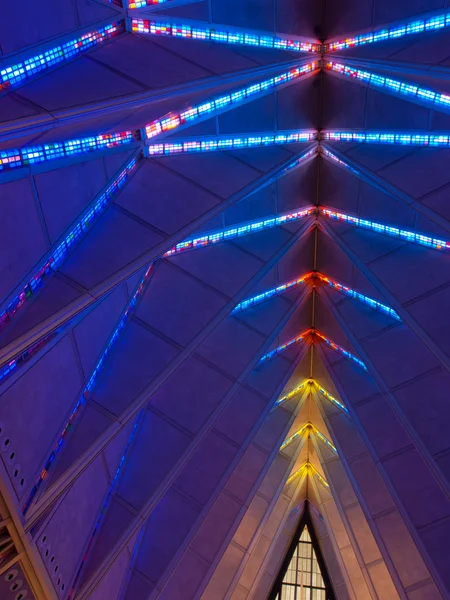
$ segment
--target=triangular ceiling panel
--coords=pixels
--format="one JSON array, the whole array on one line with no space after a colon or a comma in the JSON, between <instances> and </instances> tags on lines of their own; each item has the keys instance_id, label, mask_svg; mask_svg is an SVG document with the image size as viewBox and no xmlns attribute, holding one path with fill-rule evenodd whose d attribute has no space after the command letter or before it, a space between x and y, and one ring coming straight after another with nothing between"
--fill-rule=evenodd
<instances>
[{"instance_id":1,"label":"triangular ceiling panel","mask_svg":"<svg viewBox=\"0 0 450 600\"><path fill-rule=\"evenodd\" d=\"M449 16L438 2L267 0L258 3L178 0L45 0L32 6L5 5L0 26L0 258L0 507L6 551L0 557L2 598L53 600L257 600L286 596L284 574L298 543L318 556L315 598L347 600L443 599L449 597L450 445L447 393L450 375L450 350L448 325L450 226L448 205L450 136ZM307 581L297 567L286 571Z\"/></svg>"}]
</instances>

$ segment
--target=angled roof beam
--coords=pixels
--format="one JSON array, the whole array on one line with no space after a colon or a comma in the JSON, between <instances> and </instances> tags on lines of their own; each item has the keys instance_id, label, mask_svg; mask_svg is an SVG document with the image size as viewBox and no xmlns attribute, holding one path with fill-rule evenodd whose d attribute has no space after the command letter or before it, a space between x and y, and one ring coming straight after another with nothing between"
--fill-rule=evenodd
<instances>
[{"instance_id":1,"label":"angled roof beam","mask_svg":"<svg viewBox=\"0 0 450 600\"><path fill-rule=\"evenodd\" d=\"M345 64L364 69L372 69L384 71L388 71L391 73L397 73L429 77L444 81L450 81L450 68L447 66L435 65L437 66L429 66L424 64L412 62L404 62L392 60L388 58L380 60L369 58L356 58L352 59L345 55Z\"/></svg>"},{"instance_id":2,"label":"angled roof beam","mask_svg":"<svg viewBox=\"0 0 450 600\"><path fill-rule=\"evenodd\" d=\"M82 559L74 579L71 585L71 590L68 596L68 600L72 600L78 586L82 572L101 525L108 506L113 496L116 487L130 453L132 447L145 413L143 408L138 414L129 437L127 441L119 461L113 478L106 494L96 521L84 551Z\"/></svg>"},{"instance_id":3,"label":"angled roof beam","mask_svg":"<svg viewBox=\"0 0 450 600\"><path fill-rule=\"evenodd\" d=\"M450 360L440 347L418 323L400 303L395 297L364 263L359 257L347 244L328 224L322 221L319 225L324 231L350 259L357 268L376 289L386 298L402 320L417 336L430 351L438 360L446 370L450 373Z\"/></svg>"},{"instance_id":4,"label":"angled roof beam","mask_svg":"<svg viewBox=\"0 0 450 600\"><path fill-rule=\"evenodd\" d=\"M44 336L35 343L28 347L22 352L11 358L8 362L0 364L0 384L4 382L7 378L14 376L25 364L38 356L40 351L44 346L48 349L56 345L67 332L68 328L74 328L80 322L95 308L103 301L99 300L86 310L78 314L72 321L68 322L63 326L53 331L46 336Z\"/></svg>"},{"instance_id":5,"label":"angled roof beam","mask_svg":"<svg viewBox=\"0 0 450 600\"><path fill-rule=\"evenodd\" d=\"M292 60L276 64L238 70L227 74L203 77L193 82L191 81L166 87L158 90L151 90L128 95L120 98L112 98L71 108L56 110L51 113L44 113L0 124L0 141L13 139L28 134L37 134L61 127L72 126L76 123L83 123L88 120L95 119L119 112L136 110L158 102L168 100L175 101L176 98L180 98L179 102L183 103L183 96L204 91L208 92L219 86L238 84L249 79L268 77L280 73L280 70L288 70L311 60L308 58L303 60Z\"/></svg>"},{"instance_id":6,"label":"angled roof beam","mask_svg":"<svg viewBox=\"0 0 450 600\"><path fill-rule=\"evenodd\" d=\"M323 299L330 311L345 334L364 359L367 365L370 374L382 392L388 403L411 438L423 457L431 471L447 493L450 491L450 484L442 472L431 453L417 433L415 429L411 424L400 405L365 352L362 346L350 329L347 324L331 301L327 294L323 294ZM356 265L358 269L360 265Z\"/></svg>"},{"instance_id":7,"label":"angled roof beam","mask_svg":"<svg viewBox=\"0 0 450 600\"><path fill-rule=\"evenodd\" d=\"M316 336L321 340L328 346L333 350L342 356L352 361L365 371L368 370L364 362L334 342L317 329L311 329L311 333Z\"/></svg>"},{"instance_id":8,"label":"angled roof beam","mask_svg":"<svg viewBox=\"0 0 450 600\"><path fill-rule=\"evenodd\" d=\"M397 313L390 307L376 300L364 295L341 283L319 272L314 272L313 277L329 287L348 297L354 298L360 302L388 315L397 320L401 320Z\"/></svg>"},{"instance_id":9,"label":"angled roof beam","mask_svg":"<svg viewBox=\"0 0 450 600\"><path fill-rule=\"evenodd\" d=\"M426 88L412 82L397 80L352 66L343 61L333 61L323 60L323 69L333 72L332 74L339 77L348 78L359 83L378 90L384 93L398 97L410 102L445 113L450 112L450 95Z\"/></svg>"},{"instance_id":10,"label":"angled roof beam","mask_svg":"<svg viewBox=\"0 0 450 600\"><path fill-rule=\"evenodd\" d=\"M204 236L180 242L185 236L190 234L212 218L231 206L249 196L296 169L306 164L313 158L309 155L299 154L289 158L240 190L240 191L215 206L175 234L157 246L142 255L130 263L111 277L92 288L89 293L82 296L69 305L62 311L50 317L25 334L16 339L0 351L0 364L4 364L23 352L53 331L59 328L100 299L104 297L127 278L144 268L148 268L150 264L167 253L171 254L204 244L202 240ZM244 225L251 229L253 225L255 232L268 227L268 223L264 224L264 220ZM277 225L282 225L290 220L287 215L282 215ZM20 291L29 281L24 281L19 287ZM276 218L272 216L269 220L275 225ZM298 211L297 217L302 218L300 214L304 209ZM222 237L228 230L221 230ZM206 242L213 243L213 237ZM235 238L241 234L237 230ZM259 224L256 228L255 223Z\"/></svg>"},{"instance_id":11,"label":"angled roof beam","mask_svg":"<svg viewBox=\"0 0 450 600\"><path fill-rule=\"evenodd\" d=\"M66 258L97 221L127 182L137 167L143 154L138 150L119 170L108 182L103 189L86 208L81 215L59 239L45 257L41 259L28 276L23 280L10 298L3 304L4 308L0 313L0 331L14 319L23 307L27 306L37 295L45 282L49 279L54 272L59 269Z\"/></svg>"},{"instance_id":12,"label":"angled roof beam","mask_svg":"<svg viewBox=\"0 0 450 600\"><path fill-rule=\"evenodd\" d=\"M375 28L357 35L347 37L339 40L326 42L324 46L324 51L327 52L339 51L351 48L380 42L423 33L437 31L450 26L450 12L445 11L434 13L427 13L413 17L406 21Z\"/></svg>"},{"instance_id":13,"label":"angled roof beam","mask_svg":"<svg viewBox=\"0 0 450 600\"><path fill-rule=\"evenodd\" d=\"M194 153L209 153L215 151L222 151L246 148L268 147L282 145L303 143L314 141L318 135L315 131L307 130L292 130L273 132L269 131L249 134L219 135L221 136L199 136L188 138L177 139L169 142L155 143L147 141L146 151L146 155L150 157L153 156ZM311 149L312 154L317 149Z\"/></svg>"},{"instance_id":14,"label":"angled roof beam","mask_svg":"<svg viewBox=\"0 0 450 600\"><path fill-rule=\"evenodd\" d=\"M450 251L450 240L444 240L415 232L398 228L394 226L388 225L336 211L330 208L319 207L319 214L327 219L334 220L365 229L377 234L394 237L403 241L420 245L438 251Z\"/></svg>"},{"instance_id":15,"label":"angled roof beam","mask_svg":"<svg viewBox=\"0 0 450 600\"><path fill-rule=\"evenodd\" d=\"M54 461L65 442L70 431L81 414L82 410L90 396L100 374L120 337L131 317L136 306L143 295L149 282L152 271L152 265L150 265L136 287L130 299L125 306L117 324L111 334L102 353L96 363L71 413L69 418L51 452L42 469L37 480L28 495L22 507L22 511L25 516L42 484L46 478L51 467Z\"/></svg>"},{"instance_id":16,"label":"angled roof beam","mask_svg":"<svg viewBox=\"0 0 450 600\"><path fill-rule=\"evenodd\" d=\"M450 374L450 360L439 346L398 301L395 297L364 263L359 257L347 244L328 224L322 221L320 225L323 230L337 245L372 285L387 299L398 314L403 322L410 328L437 359Z\"/></svg>"},{"instance_id":17,"label":"angled roof beam","mask_svg":"<svg viewBox=\"0 0 450 600\"><path fill-rule=\"evenodd\" d=\"M0 172L17 168L84 154L95 151L109 149L126 144L130 144L136 140L159 137L172 133L174 129L181 129L210 118L214 115L221 114L233 109L239 104L251 102L255 99L271 93L273 89L286 86L294 82L300 77L311 75L318 69L318 61L296 66L273 77L224 94L197 105L191 106L180 112L171 112L151 122L141 130L108 133L92 135L84 138L14 149L0 151ZM311 131L307 133L301 133L296 141L309 141L315 139L315 133Z\"/></svg>"},{"instance_id":18,"label":"angled roof beam","mask_svg":"<svg viewBox=\"0 0 450 600\"><path fill-rule=\"evenodd\" d=\"M132 32L145 35L166 36L193 40L227 44L234 46L242 46L266 48L294 52L306 52L321 53L321 43L317 41L304 40L296 36L280 33L273 36L272 32L252 30L227 25L215 24L211 26L203 21L195 21L177 18L175 22L168 17L155 14L151 19L133 18L130 25L126 25Z\"/></svg>"},{"instance_id":19,"label":"angled roof beam","mask_svg":"<svg viewBox=\"0 0 450 600\"><path fill-rule=\"evenodd\" d=\"M115 346L131 317L136 307L146 290L151 278L153 262L147 269L135 289L130 299L127 303L115 328L110 336L102 353L99 358L78 399L71 413L68 421L64 427L49 457L42 468L38 479L31 490L22 508L24 515L28 511L42 484L46 478L54 460L64 444L69 433L90 396L99 376ZM305 290L301 298L302 302L309 290Z\"/></svg>"},{"instance_id":20,"label":"angled roof beam","mask_svg":"<svg viewBox=\"0 0 450 600\"><path fill-rule=\"evenodd\" d=\"M288 485L301 476L310 476L317 479L328 491L330 488L328 482L324 479L313 465L309 462L305 462L302 466L289 477L288 478L285 485Z\"/></svg>"},{"instance_id":21,"label":"angled roof beam","mask_svg":"<svg viewBox=\"0 0 450 600\"><path fill-rule=\"evenodd\" d=\"M331 449L334 454L338 455L338 451L334 445L325 435L321 433L319 429L311 423L310 426L310 431L329 448Z\"/></svg>"},{"instance_id":22,"label":"angled roof beam","mask_svg":"<svg viewBox=\"0 0 450 600\"><path fill-rule=\"evenodd\" d=\"M55 46L55 40L41 44L11 57L6 57L0 69L0 94L17 88L38 76L64 64L118 36L125 31L125 20L118 20L112 23L109 21L95 30L85 28L74 37L73 33L65 35Z\"/></svg>"},{"instance_id":23,"label":"angled roof beam","mask_svg":"<svg viewBox=\"0 0 450 600\"><path fill-rule=\"evenodd\" d=\"M219 96L197 105L191 106L180 112L171 112L151 122L140 131L128 131L94 135L79 139L8 150L0 151L0 171L14 169L21 167L87 153L98 150L113 148L120 145L129 144L136 140L164 136L176 129L186 128L195 123L204 121L214 115L221 114L233 109L238 104L250 102L257 98L272 92L274 88L283 87L291 83L300 77L311 75L318 67L318 61L297 66L270 78ZM296 141L309 141L315 138L314 132L301 133Z\"/></svg>"},{"instance_id":24,"label":"angled roof beam","mask_svg":"<svg viewBox=\"0 0 450 600\"><path fill-rule=\"evenodd\" d=\"M284 450L286 447L296 440L309 434L311 426L311 422L308 422L299 429L293 434L286 438L283 442L280 447L280 451Z\"/></svg>"},{"instance_id":25,"label":"angled roof beam","mask_svg":"<svg viewBox=\"0 0 450 600\"><path fill-rule=\"evenodd\" d=\"M301 296L291 307L260 349L252 359L228 392L217 409L211 415L189 447L188 455L183 454L167 478L163 481L161 485L149 499L132 521L103 559L100 565L91 576L80 591L80 599L87 598L92 587L96 585L117 555L123 548L151 514L155 506L155 501L165 493L173 483L188 460L193 454L212 426L223 408L224 403L228 402L256 366L260 355L267 349L304 300ZM239 453L233 461L233 468L237 464L240 458ZM217 494L221 489L220 485L216 489ZM265 266L262 270L266 270Z\"/></svg>"},{"instance_id":26,"label":"angled roof beam","mask_svg":"<svg viewBox=\"0 0 450 600\"><path fill-rule=\"evenodd\" d=\"M300 239L309 233L311 223L307 221L280 249L240 290L220 311L216 316L196 337L139 395L132 404L128 406L112 425L103 434L100 442L96 445L93 456L83 455L55 484L37 503L33 508L31 519L36 519L36 511L40 515L64 489L68 487L72 482L96 456L100 453L123 426L136 416L140 409L145 406L149 398L175 369L179 367L196 349L215 327L229 315L236 304L236 300L243 298L281 259ZM50 457L46 460L31 492L34 499L38 490L46 476L45 465L51 465L56 455L61 449L66 440L67 432L74 421L73 415L77 416L81 415L80 408L88 401L89 393L80 396L71 412L69 419L61 434L56 437L55 443ZM268 346L306 297L306 293L302 293L289 309L264 347ZM106 359L112 348L109 341L89 380L94 385L93 375L97 376L99 371L98 365L104 366ZM124 329L115 328L119 333ZM114 340L118 339L117 335Z\"/></svg>"},{"instance_id":27,"label":"angled roof beam","mask_svg":"<svg viewBox=\"0 0 450 600\"><path fill-rule=\"evenodd\" d=\"M284 488L284 480L282 479L278 485L277 490L273 496L270 505L263 518L258 529L258 531L253 538L251 545L254 547L256 543L256 539L263 530L264 526L267 522L273 508L276 504L278 499ZM290 378L295 371L302 358L302 352L297 357L291 364L283 378L282 382L278 387L280 390ZM267 475L271 462L269 457L269 464L267 463L259 477L259 483L262 484L264 480L264 476ZM294 464L303 444L301 442L291 458L290 465ZM189 541L194 537L196 532L192 531L184 541L183 545L184 549L189 547ZM258 423L262 424L269 413L265 410L261 417L259 419ZM84 588L82 598L85 598L89 592ZM271 456L275 458L276 449L272 449ZM238 526L236 522L233 526L232 531L235 532ZM237 574L237 578L239 578L239 574L242 570L243 563L241 563L241 567ZM214 498L221 492L216 489ZM292 501L288 503L292 506Z\"/></svg>"},{"instance_id":28,"label":"angled roof beam","mask_svg":"<svg viewBox=\"0 0 450 600\"><path fill-rule=\"evenodd\" d=\"M376 174L363 167L334 148L331 148L323 144L320 147L320 155L337 166L351 173L358 178L384 194L408 207L412 208L450 233L450 225L448 221L440 215L431 209L394 186Z\"/></svg>"},{"instance_id":29,"label":"angled roof beam","mask_svg":"<svg viewBox=\"0 0 450 600\"><path fill-rule=\"evenodd\" d=\"M271 93L276 89L285 87L295 82L300 78L306 78L316 73L320 67L320 61L307 59L296 64L287 70L279 65L277 74L269 78L257 81L243 87L226 92L195 105L186 107L180 112L171 112L147 124L141 131L142 139L148 139L169 134L175 129L180 130L232 109L237 105L245 104Z\"/></svg>"},{"instance_id":30,"label":"angled roof beam","mask_svg":"<svg viewBox=\"0 0 450 600\"><path fill-rule=\"evenodd\" d=\"M389 493L395 497L397 490L385 470L373 445L364 428L360 423L358 414L346 395L345 388L329 362L323 350L319 347L319 352L330 376L340 395L346 402L351 413L351 418L357 433L362 439L368 453L375 465ZM413 439L419 451L424 450L426 456L427 450L422 446L422 442L416 437L415 430L411 429L407 419L399 407L396 398L389 392L381 379L381 388L388 403L396 414L406 430L410 429L410 434ZM416 527L412 521L410 516L401 503L397 507L405 524L408 529L409 533L416 544L421 548L422 540ZM365 502L358 483L354 479L351 469L347 470L348 466L348 462L344 453L341 457L342 462L348 476L354 485L354 490L358 498L363 509ZM332 304L327 296L324 299L341 327L345 330L346 325L340 314ZM440 576L435 569L431 566L433 577L440 589L445 594L445 586L442 582ZM433 457L425 458L426 461L431 461L432 469L436 474L436 463ZM430 569L430 565L428 560L426 568ZM374 378L378 377L377 373L373 372ZM443 475L438 474L438 479ZM370 361L368 363L370 367Z\"/></svg>"}]
</instances>

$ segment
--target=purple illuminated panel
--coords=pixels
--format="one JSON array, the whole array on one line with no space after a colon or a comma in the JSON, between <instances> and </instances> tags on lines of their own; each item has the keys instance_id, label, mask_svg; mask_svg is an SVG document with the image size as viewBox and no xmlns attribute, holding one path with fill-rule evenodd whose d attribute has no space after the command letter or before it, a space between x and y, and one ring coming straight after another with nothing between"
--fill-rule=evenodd
<instances>
[{"instance_id":1,"label":"purple illuminated panel","mask_svg":"<svg viewBox=\"0 0 450 600\"><path fill-rule=\"evenodd\" d=\"M61 330L59 329L52 332L48 335L44 337L8 362L0 367L0 383L2 383L6 378L14 373L37 353L43 347L49 343Z\"/></svg>"},{"instance_id":2,"label":"purple illuminated panel","mask_svg":"<svg viewBox=\"0 0 450 600\"><path fill-rule=\"evenodd\" d=\"M154 137L162 133L171 131L186 124L190 124L199 119L212 116L225 108L239 103L258 94L267 92L291 81L311 73L319 68L319 61L314 61L304 65L296 67L264 81L255 83L247 87L222 95L200 105L193 106L189 107L180 113L169 113L163 117L153 121L147 125L143 131L143 137L150 138Z\"/></svg>"},{"instance_id":3,"label":"purple illuminated panel","mask_svg":"<svg viewBox=\"0 0 450 600\"><path fill-rule=\"evenodd\" d=\"M27 82L30 78L37 74L68 61L112 38L116 37L119 33L124 31L124 20L111 24L99 29L89 32L53 48L49 49L22 62L11 65L0 70L0 91L6 91L13 87L17 87L22 84Z\"/></svg>"},{"instance_id":4,"label":"purple illuminated panel","mask_svg":"<svg viewBox=\"0 0 450 600\"><path fill-rule=\"evenodd\" d=\"M52 464L60 450L63 446L72 427L82 408L90 396L100 373L131 316L134 309L145 290L151 273L152 263L140 282L119 321L92 373L84 389L71 414L69 419L42 470L23 507L23 512L26 513L45 479ZM265 220L252 222L242 225L232 227L222 230L179 244L173 249L167 252L164 256L171 256L176 253L181 252L189 248L200 248L212 243L223 241L294 221L305 217L315 212L316 209L312 207Z\"/></svg>"},{"instance_id":5,"label":"purple illuminated panel","mask_svg":"<svg viewBox=\"0 0 450 600\"><path fill-rule=\"evenodd\" d=\"M13 319L20 308L34 298L46 279L60 266L74 247L83 237L97 219L105 210L115 196L126 183L142 155L132 159L108 187L83 214L79 220L47 258L37 268L34 274L19 293L12 300L0 315L0 331Z\"/></svg>"},{"instance_id":6,"label":"purple illuminated panel","mask_svg":"<svg viewBox=\"0 0 450 600\"><path fill-rule=\"evenodd\" d=\"M269 35L261 35L235 29L231 30L222 25L213 28L207 27L193 26L188 23L178 23L164 22L141 19L132 19L132 31L136 33L177 37L212 42L285 50L297 52L320 52L321 48L321 43L312 43L293 39L276 37Z\"/></svg>"},{"instance_id":7,"label":"purple illuminated panel","mask_svg":"<svg viewBox=\"0 0 450 600\"><path fill-rule=\"evenodd\" d=\"M128 456L143 416L145 411L141 410L134 424L133 428L126 445L107 494L91 535L78 570L73 583L67 600L73 599L76 592L82 571L88 557L89 551L92 547L108 506L117 484L124 465Z\"/></svg>"},{"instance_id":8,"label":"purple illuminated panel","mask_svg":"<svg viewBox=\"0 0 450 600\"><path fill-rule=\"evenodd\" d=\"M25 502L22 509L24 514L27 512L47 475L57 455L64 445L77 417L81 414L81 410L90 396L91 392L106 361L112 351L114 346L127 324L135 307L145 291L152 269L152 265L150 265L136 288L121 317L114 331L108 341L106 347L96 365L91 376L85 386L83 391L74 408L67 423L63 429L58 441L55 445L40 474ZM118 476L116 472L116 481Z\"/></svg>"}]
</instances>

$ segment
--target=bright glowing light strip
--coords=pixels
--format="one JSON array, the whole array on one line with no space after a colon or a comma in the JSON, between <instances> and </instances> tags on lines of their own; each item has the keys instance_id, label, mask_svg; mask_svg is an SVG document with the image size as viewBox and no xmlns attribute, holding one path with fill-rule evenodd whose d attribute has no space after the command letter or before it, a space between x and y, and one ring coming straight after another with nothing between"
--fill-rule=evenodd
<instances>
[{"instance_id":1,"label":"bright glowing light strip","mask_svg":"<svg viewBox=\"0 0 450 600\"><path fill-rule=\"evenodd\" d=\"M390 307L360 293L347 286L336 281L318 272L315 273L315 277L333 289L345 295L355 299L392 317L397 320L401 320L398 314Z\"/></svg>"},{"instance_id":2,"label":"bright glowing light strip","mask_svg":"<svg viewBox=\"0 0 450 600\"><path fill-rule=\"evenodd\" d=\"M26 285L14 298L0 315L0 330L10 322L20 308L27 302L34 298L44 282L53 272L57 270L73 248L75 244L81 240L97 219L105 210L115 196L125 184L139 161L141 155L132 159L107 188L82 215L81 217L55 249L38 268Z\"/></svg>"},{"instance_id":3,"label":"bright glowing light strip","mask_svg":"<svg viewBox=\"0 0 450 600\"><path fill-rule=\"evenodd\" d=\"M253 233L255 233L300 220L316 212L316 207L310 207L273 217L269 217L263 220L253 221L244 224L240 224L211 232L203 234L200 237L187 240L179 243L164 254L166 258L184 251L198 248L229 240Z\"/></svg>"},{"instance_id":4,"label":"bright glowing light strip","mask_svg":"<svg viewBox=\"0 0 450 600\"><path fill-rule=\"evenodd\" d=\"M285 485L288 485L306 471L306 473L308 472L307 463L304 463L301 467L288 478Z\"/></svg>"},{"instance_id":5,"label":"bright glowing light strip","mask_svg":"<svg viewBox=\"0 0 450 600\"><path fill-rule=\"evenodd\" d=\"M312 72L320 67L319 61L314 61L304 65L299 66L271 78L220 96L202 104L190 107L179 113L169 113L163 117L153 121L144 128L143 133L147 138L151 138L165 132L171 131L187 123L191 123L200 118L211 116L221 110L230 105L237 104L257 94L266 92L283 84Z\"/></svg>"},{"instance_id":6,"label":"bright glowing light strip","mask_svg":"<svg viewBox=\"0 0 450 600\"><path fill-rule=\"evenodd\" d=\"M165 22L142 19L132 19L132 31L136 33L156 35L160 35L228 44L277 49L298 52L320 52L321 48L321 44L317 44L301 41L294 39L285 39L268 35L263 35L235 30L228 30L226 26L221 25L214 28L197 26L192 26L187 23L181 23Z\"/></svg>"},{"instance_id":7,"label":"bright glowing light strip","mask_svg":"<svg viewBox=\"0 0 450 600\"><path fill-rule=\"evenodd\" d=\"M32 358L39 350L53 339L54 339L61 329L57 329L41 339L37 342L29 347L0 368L0 383L7 377L12 374L26 362Z\"/></svg>"},{"instance_id":8,"label":"bright glowing light strip","mask_svg":"<svg viewBox=\"0 0 450 600\"><path fill-rule=\"evenodd\" d=\"M0 69L0 92L17 86L26 82L33 76L54 66L72 59L92 48L101 44L105 41L114 37L124 30L124 21L119 21L93 31L89 32L53 48L47 50L22 62Z\"/></svg>"},{"instance_id":9,"label":"bright glowing light strip","mask_svg":"<svg viewBox=\"0 0 450 600\"><path fill-rule=\"evenodd\" d=\"M96 522L91 536L88 543L78 570L72 585L70 592L68 596L68 600L71 600L74 596L81 573L88 557L89 553L99 529L109 503L128 455L133 442L136 436L137 431L146 410L141 410L135 422L119 463L102 507Z\"/></svg>"},{"instance_id":10,"label":"bright glowing light strip","mask_svg":"<svg viewBox=\"0 0 450 600\"><path fill-rule=\"evenodd\" d=\"M314 156L314 157L318 155L318 145L316 145L298 158L296 158L281 171L277 176L278 179L285 175L288 172L299 166L303 162L307 161L309 159Z\"/></svg>"},{"instance_id":11,"label":"bright glowing light strip","mask_svg":"<svg viewBox=\"0 0 450 600\"><path fill-rule=\"evenodd\" d=\"M353 78L378 88L384 88L392 92L411 98L415 98L434 107L445 107L450 108L450 95L434 91L408 82L396 80L367 71L361 70L344 64L327 61L324 65L325 69Z\"/></svg>"},{"instance_id":12,"label":"bright glowing light strip","mask_svg":"<svg viewBox=\"0 0 450 600\"><path fill-rule=\"evenodd\" d=\"M434 31L450 26L450 13L447 12L423 19L415 19L406 23L390 27L378 29L344 39L324 44L324 52L336 51L363 45L371 44L390 39L397 39L404 36L430 31Z\"/></svg>"},{"instance_id":13,"label":"bright glowing light strip","mask_svg":"<svg viewBox=\"0 0 450 600\"><path fill-rule=\"evenodd\" d=\"M277 406L287 401L296 395L302 390L304 389L306 384L309 383L309 380L306 380L294 388L285 395L281 397L276 401L275 406Z\"/></svg>"},{"instance_id":14,"label":"bright glowing light strip","mask_svg":"<svg viewBox=\"0 0 450 600\"><path fill-rule=\"evenodd\" d=\"M383 234L409 242L421 245L437 250L450 250L450 241L447 241L406 230L391 226L382 224L357 217L345 214L329 209L321 207L319 213L328 218L373 231L373 232Z\"/></svg>"},{"instance_id":15,"label":"bright glowing light strip","mask_svg":"<svg viewBox=\"0 0 450 600\"><path fill-rule=\"evenodd\" d=\"M259 360L259 364L283 352L293 345L297 344L302 341L304 341L307 336L311 334L311 328L299 335L293 338L281 345L270 351L266 354Z\"/></svg>"},{"instance_id":16,"label":"bright glowing light strip","mask_svg":"<svg viewBox=\"0 0 450 600\"><path fill-rule=\"evenodd\" d=\"M335 351L345 357L356 363L360 367L367 372L367 367L362 361L340 346L327 337L323 334L317 330L314 330L314 334L320 338L330 347Z\"/></svg>"},{"instance_id":17,"label":"bright glowing light strip","mask_svg":"<svg viewBox=\"0 0 450 600\"><path fill-rule=\"evenodd\" d=\"M294 441L300 437L308 433L309 434L312 432L337 455L337 450L330 440L319 431L315 425L309 422L304 425L296 432L285 440L281 446L279 451L281 451Z\"/></svg>"},{"instance_id":18,"label":"bright glowing light strip","mask_svg":"<svg viewBox=\"0 0 450 600\"><path fill-rule=\"evenodd\" d=\"M155 144L148 145L148 152L149 156L158 155L168 155L186 153L194 153L233 150L245 148L261 147L299 143L316 140L316 132L280 132L276 134L266 133L259 135L231 137L227 136L205 139L193 138L189 140L183 140L165 143Z\"/></svg>"},{"instance_id":19,"label":"bright glowing light strip","mask_svg":"<svg viewBox=\"0 0 450 600\"><path fill-rule=\"evenodd\" d=\"M340 166L353 173L357 175L359 175L358 171L342 160L340 159L333 153L325 147L321 145L320 149L321 148L320 152L334 162ZM326 133L324 134L320 134L323 139L325 139L324 135L325 136L329 134Z\"/></svg>"},{"instance_id":20,"label":"bright glowing light strip","mask_svg":"<svg viewBox=\"0 0 450 600\"><path fill-rule=\"evenodd\" d=\"M38 479L30 493L23 507L24 514L29 508L47 474L50 467L63 444L81 408L86 402L94 386L99 374L129 318L144 290L151 271L151 264L135 291L107 345L81 395L71 414L70 418L43 469ZM166 257L190 248L197 248L220 241L225 241L232 238L263 230L272 227L297 220L315 212L315 208L311 207L294 213L290 213L263 221L251 222L246 225L224 229L187 242L183 242L165 254Z\"/></svg>"},{"instance_id":21,"label":"bright glowing light strip","mask_svg":"<svg viewBox=\"0 0 450 600\"><path fill-rule=\"evenodd\" d=\"M63 446L69 433L73 427L74 423L82 408L86 403L89 397L101 371L126 325L135 307L145 291L152 269L152 263L147 269L136 288L124 311L121 316L119 321L108 341L104 351L100 357L73 410L68 421L63 430L58 441L55 445L38 478L23 506L23 514L26 513L48 473L51 466L57 455Z\"/></svg>"},{"instance_id":22,"label":"bright glowing light strip","mask_svg":"<svg viewBox=\"0 0 450 600\"><path fill-rule=\"evenodd\" d=\"M135 134L130 131L116 133L104 134L91 137L76 139L63 142L56 142L42 145L9 150L0 151L0 170L9 169L47 162L53 160L100 150L107 149L132 143L135 138Z\"/></svg>"},{"instance_id":23,"label":"bright glowing light strip","mask_svg":"<svg viewBox=\"0 0 450 600\"><path fill-rule=\"evenodd\" d=\"M308 472L312 472L312 473L320 482L325 488L329 489L330 487L328 483L320 474L317 470L311 463L307 463Z\"/></svg>"},{"instance_id":24,"label":"bright glowing light strip","mask_svg":"<svg viewBox=\"0 0 450 600\"><path fill-rule=\"evenodd\" d=\"M326 480L322 477L311 463L306 462L293 474L288 478L285 485L288 485L306 471L306 474L311 474L316 477L325 488L329 489L329 485Z\"/></svg>"},{"instance_id":25,"label":"bright glowing light strip","mask_svg":"<svg viewBox=\"0 0 450 600\"><path fill-rule=\"evenodd\" d=\"M340 408L342 410L348 414L348 410L347 409L344 405L328 392L314 380L312 380L313 384L320 393L329 401Z\"/></svg>"},{"instance_id":26,"label":"bright glowing light strip","mask_svg":"<svg viewBox=\"0 0 450 600\"><path fill-rule=\"evenodd\" d=\"M325 444L336 454L338 454L336 447L335 447L329 439L325 436L311 423L310 428L317 437Z\"/></svg>"},{"instance_id":27,"label":"bright glowing light strip","mask_svg":"<svg viewBox=\"0 0 450 600\"><path fill-rule=\"evenodd\" d=\"M172 0L135 0L129 2L128 7L130 9L136 9L143 8L147 6L152 6L164 3L170 2Z\"/></svg>"},{"instance_id":28,"label":"bright glowing light strip","mask_svg":"<svg viewBox=\"0 0 450 600\"><path fill-rule=\"evenodd\" d=\"M432 134L421 133L419 134L406 132L402 133L385 132L330 131L321 133L321 139L332 142L353 142L375 144L404 145L411 146L450 147L450 133ZM324 148L321 150L331 158L342 165L350 168Z\"/></svg>"},{"instance_id":29,"label":"bright glowing light strip","mask_svg":"<svg viewBox=\"0 0 450 600\"><path fill-rule=\"evenodd\" d=\"M270 289L255 296L249 298L241 302L233 309L232 314L245 310L270 298L284 293L306 282L314 275L310 272L301 277L282 284L275 288Z\"/></svg>"},{"instance_id":30,"label":"bright glowing light strip","mask_svg":"<svg viewBox=\"0 0 450 600\"><path fill-rule=\"evenodd\" d=\"M306 424L302 426L299 430L292 435L286 439L280 447L280 451L281 451L294 441L308 432L311 427L311 423L306 423Z\"/></svg>"}]
</instances>

